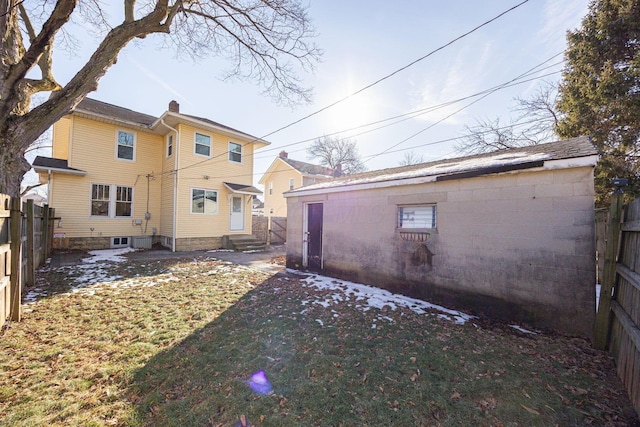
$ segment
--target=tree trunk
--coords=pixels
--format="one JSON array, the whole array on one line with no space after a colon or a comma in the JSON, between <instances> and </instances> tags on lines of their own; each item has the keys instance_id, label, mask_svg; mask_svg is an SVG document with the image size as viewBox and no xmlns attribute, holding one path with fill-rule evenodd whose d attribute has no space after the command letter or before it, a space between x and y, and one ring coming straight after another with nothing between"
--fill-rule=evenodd
<instances>
[{"instance_id":1,"label":"tree trunk","mask_svg":"<svg viewBox=\"0 0 640 427\"><path fill-rule=\"evenodd\" d=\"M20 197L20 188L22 179L24 175L31 167L24 157L24 149L20 144L21 135L17 133L0 132L0 165L3 165L0 169L0 192L11 196Z\"/></svg>"}]
</instances>

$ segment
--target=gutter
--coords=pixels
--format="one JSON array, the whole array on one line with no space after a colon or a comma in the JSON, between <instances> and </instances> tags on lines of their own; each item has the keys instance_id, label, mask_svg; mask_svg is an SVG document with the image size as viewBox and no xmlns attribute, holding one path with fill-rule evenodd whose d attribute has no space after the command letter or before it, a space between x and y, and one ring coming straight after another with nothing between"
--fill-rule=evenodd
<instances>
[{"instance_id":1,"label":"gutter","mask_svg":"<svg viewBox=\"0 0 640 427\"><path fill-rule=\"evenodd\" d=\"M178 174L178 170L179 140L179 134L177 130L164 122L164 119L160 118L160 123L171 130L175 132L176 139L175 143L174 152L174 186L173 190L172 229L172 240L171 251L176 253L176 239L177 223L176 219L177 201Z\"/></svg>"}]
</instances>

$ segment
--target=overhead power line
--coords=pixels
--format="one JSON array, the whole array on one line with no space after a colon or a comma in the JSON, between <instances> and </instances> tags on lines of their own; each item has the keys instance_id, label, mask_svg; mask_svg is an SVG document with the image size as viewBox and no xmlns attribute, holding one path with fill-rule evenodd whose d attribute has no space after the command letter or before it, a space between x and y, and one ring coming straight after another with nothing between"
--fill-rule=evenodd
<instances>
[{"instance_id":1,"label":"overhead power line","mask_svg":"<svg viewBox=\"0 0 640 427\"><path fill-rule=\"evenodd\" d=\"M541 67L564 53L564 51L556 54L526 71L522 73L518 76L504 83L460 98L406 113L383 119L359 126L323 135L324 136L331 136L359 129L364 129L368 127L394 120L396 121L350 136L355 137L376 131L391 126L398 124L410 119L447 107L456 103L480 96L484 97L499 90L525 83L541 78L558 73L559 71L552 72L523 80L522 79L533 75L563 63L559 62ZM264 153L277 150L313 141L320 136L310 138L264 150L260 152L261 156L255 156L255 154L247 155L258 159L270 157L273 155L264 155ZM229 151L224 152L190 165L177 169L177 171L181 171L195 167L208 162L219 161L222 156L228 155ZM389 150L396 146L405 142L450 117L449 115L435 123L395 145L389 148ZM452 115L466 108L472 104L468 104L455 112ZM161 174L170 174L176 172L175 169ZM365 157L375 157L385 152L367 156ZM258 140L256 139L243 145L247 145Z\"/></svg>"},{"instance_id":2,"label":"overhead power line","mask_svg":"<svg viewBox=\"0 0 640 427\"><path fill-rule=\"evenodd\" d=\"M292 126L331 108L368 89L375 86L418 63L449 46L480 29L481 28L497 20L512 11L518 8L530 0L525 0L520 3L508 9L459 36L445 44L433 50L428 53L404 66L403 66L354 92L320 109L275 130L263 136L261 139L268 137Z\"/></svg>"}]
</instances>

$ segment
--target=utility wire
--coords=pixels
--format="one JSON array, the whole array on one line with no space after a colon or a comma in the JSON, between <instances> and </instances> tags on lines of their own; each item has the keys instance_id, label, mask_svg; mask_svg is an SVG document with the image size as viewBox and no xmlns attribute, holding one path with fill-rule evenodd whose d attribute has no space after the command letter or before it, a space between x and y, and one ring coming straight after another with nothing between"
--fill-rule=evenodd
<instances>
[{"instance_id":1,"label":"utility wire","mask_svg":"<svg viewBox=\"0 0 640 427\"><path fill-rule=\"evenodd\" d=\"M364 87L322 108L299 119L277 129L263 136L261 139L265 138L281 131L301 122L341 103L347 100L351 97L361 93L370 88L377 85L427 58L451 45L485 26L495 21L510 12L518 8L530 0L525 0L520 3L512 7L459 36L447 43L431 51L425 55L400 68Z\"/></svg>"},{"instance_id":2,"label":"utility wire","mask_svg":"<svg viewBox=\"0 0 640 427\"><path fill-rule=\"evenodd\" d=\"M516 128L534 123L546 121L548 119L535 119L533 120L507 125L493 129L479 132L475 132L468 135L465 135L438 140L416 145L410 147L387 151L387 153L392 153L405 151L430 146L438 145L443 143L455 141L468 138L470 136L487 134L498 130L502 130L510 128ZM244 174L217 176L210 176L210 179L225 178L230 178L253 177L265 174L263 173L254 173L248 174ZM199 177L185 177L180 180L203 180ZM281 171L275 171L271 173L289 172L284 170L283 170ZM373 157L380 154L374 154L363 157Z\"/></svg>"},{"instance_id":3,"label":"utility wire","mask_svg":"<svg viewBox=\"0 0 640 427\"><path fill-rule=\"evenodd\" d=\"M556 55L541 64L540 64L528 70L524 73L508 82L493 89L484 94L480 97L460 108L452 113L433 123L419 131L413 134L399 142L391 146L387 149L368 159L367 161L386 153L390 150L419 135L428 130L447 119L469 107L508 85L527 75L541 65L546 63L553 59Z\"/></svg>"},{"instance_id":4,"label":"utility wire","mask_svg":"<svg viewBox=\"0 0 640 427\"><path fill-rule=\"evenodd\" d=\"M437 110L444 108L453 104L479 96L484 95L481 99L499 90L525 83L556 74L560 71L545 74L520 81L518 80L540 72L563 63L561 62L555 63L542 68L539 68L564 53L564 51L556 54L507 82L501 84L461 98L432 106L376 121L370 123L325 135L323 136L330 136L375 125L381 123L397 119L402 119L395 122L387 124L352 135L351 137L355 137L376 131ZM318 136L306 139L264 150L260 152L261 156L249 155L242 155L247 157L252 156L257 159L270 157L263 154L269 151L280 150L284 148L313 141L319 137ZM160 175L167 175L219 159L220 157L228 155L229 151L225 151L219 154L190 165L174 170L163 172ZM400 142L399 145L418 135L415 134L410 137ZM432 127L450 117L450 115L433 124ZM469 104L452 114L456 113L471 105ZM384 153L377 153L374 157ZM419 134L428 129L423 129ZM258 139L251 141L254 142Z\"/></svg>"}]
</instances>

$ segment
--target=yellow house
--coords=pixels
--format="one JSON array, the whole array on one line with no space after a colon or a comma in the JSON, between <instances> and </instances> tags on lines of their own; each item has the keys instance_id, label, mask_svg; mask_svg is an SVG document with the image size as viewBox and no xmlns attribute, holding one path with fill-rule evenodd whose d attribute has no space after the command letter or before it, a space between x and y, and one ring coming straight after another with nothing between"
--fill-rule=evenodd
<instances>
[{"instance_id":1,"label":"yellow house","mask_svg":"<svg viewBox=\"0 0 640 427\"><path fill-rule=\"evenodd\" d=\"M282 151L279 155L272 163L259 181L260 184L264 185L264 215L270 217L287 217L287 204L286 199L282 196L284 192L330 179L334 176L340 175L339 170L333 170L333 169L304 162L288 158L288 152Z\"/></svg>"},{"instance_id":2,"label":"yellow house","mask_svg":"<svg viewBox=\"0 0 640 427\"><path fill-rule=\"evenodd\" d=\"M167 110L159 118L91 99L85 99L70 114L54 124L52 157L37 157L32 164L42 183L48 183L48 200L57 217L54 236L68 243L70 248L93 249L129 246L145 247L158 243L174 251L221 248L224 236L251 234L251 207L253 195L262 193L252 185L254 151L270 143L208 119L180 113L178 103L172 100Z\"/></svg>"}]
</instances>

